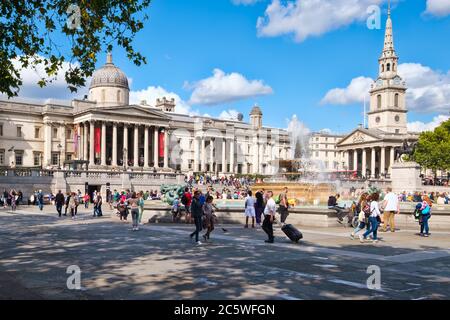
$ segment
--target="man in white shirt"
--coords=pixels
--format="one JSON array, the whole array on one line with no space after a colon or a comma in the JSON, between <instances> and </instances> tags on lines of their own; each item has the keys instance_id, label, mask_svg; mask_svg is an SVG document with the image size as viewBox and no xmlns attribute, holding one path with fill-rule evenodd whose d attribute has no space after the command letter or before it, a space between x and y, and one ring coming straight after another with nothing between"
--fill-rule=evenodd
<instances>
[{"instance_id":1,"label":"man in white shirt","mask_svg":"<svg viewBox=\"0 0 450 320\"><path fill-rule=\"evenodd\" d=\"M268 190L267 195L267 203L264 210L264 215L265 217L263 222L262 229L266 232L268 236L268 240L264 241L267 243L273 243L274 241L273 228L273 223L275 218L276 208L276 204L273 198L273 192Z\"/></svg>"},{"instance_id":2,"label":"man in white shirt","mask_svg":"<svg viewBox=\"0 0 450 320\"><path fill-rule=\"evenodd\" d=\"M382 231L385 232L387 231L387 225L391 226L390 227L391 232L395 232L395 224L394 219L396 214L400 213L399 202L398 196L394 193L392 192L392 188L388 187L387 189L387 193L384 198L383 205L384 210L383 217L383 224Z\"/></svg>"}]
</instances>

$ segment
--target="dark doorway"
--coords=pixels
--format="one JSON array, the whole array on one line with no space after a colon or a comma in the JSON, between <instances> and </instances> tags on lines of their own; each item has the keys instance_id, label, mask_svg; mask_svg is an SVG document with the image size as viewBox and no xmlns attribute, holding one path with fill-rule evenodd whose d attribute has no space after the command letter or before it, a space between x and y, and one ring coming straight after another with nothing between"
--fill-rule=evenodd
<instances>
[{"instance_id":1,"label":"dark doorway","mask_svg":"<svg viewBox=\"0 0 450 320\"><path fill-rule=\"evenodd\" d=\"M97 191L97 193L100 193L101 187L100 185L89 185L88 188L88 193L90 198L90 202L93 203L93 195L94 191Z\"/></svg>"}]
</instances>

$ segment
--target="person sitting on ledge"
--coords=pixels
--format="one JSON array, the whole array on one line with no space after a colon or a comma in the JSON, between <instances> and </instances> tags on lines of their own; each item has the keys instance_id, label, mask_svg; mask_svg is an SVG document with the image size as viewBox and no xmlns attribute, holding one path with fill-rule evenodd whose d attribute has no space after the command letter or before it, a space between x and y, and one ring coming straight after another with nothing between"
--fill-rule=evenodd
<instances>
[{"instance_id":1,"label":"person sitting on ledge","mask_svg":"<svg viewBox=\"0 0 450 320\"><path fill-rule=\"evenodd\" d=\"M340 223L342 223L343 219L343 217L347 214L343 211L344 209L344 208L340 206L338 206L338 200L340 197L340 195L338 194L334 195L336 196L331 195L328 200L328 209L331 209L336 210L339 224Z\"/></svg>"}]
</instances>

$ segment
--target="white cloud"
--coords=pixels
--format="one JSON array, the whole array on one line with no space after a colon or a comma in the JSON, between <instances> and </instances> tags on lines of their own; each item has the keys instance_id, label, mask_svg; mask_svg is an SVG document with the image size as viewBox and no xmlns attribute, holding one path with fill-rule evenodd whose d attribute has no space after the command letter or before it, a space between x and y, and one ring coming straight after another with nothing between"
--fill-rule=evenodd
<instances>
[{"instance_id":1,"label":"white cloud","mask_svg":"<svg viewBox=\"0 0 450 320\"><path fill-rule=\"evenodd\" d=\"M447 112L450 108L450 72L444 73L416 63L405 63L399 65L398 70L399 75L405 80L408 88L406 95L407 110L424 113L437 112ZM353 78L347 88L337 88L329 90L321 102L323 104L336 104L345 105L355 103L361 103L369 91L372 79L364 77Z\"/></svg>"},{"instance_id":2,"label":"white cloud","mask_svg":"<svg viewBox=\"0 0 450 320\"><path fill-rule=\"evenodd\" d=\"M400 64L398 70L399 74L405 79L408 87L407 96L407 106L409 110L419 112L448 112L450 109L450 71L445 74L439 71L434 70L429 67L414 63L408 63L404 64Z\"/></svg>"},{"instance_id":3,"label":"white cloud","mask_svg":"<svg viewBox=\"0 0 450 320\"><path fill-rule=\"evenodd\" d=\"M234 109L229 109L231 110L224 110L220 113L219 118L219 119L228 120L237 120L240 113L240 112Z\"/></svg>"},{"instance_id":4,"label":"white cloud","mask_svg":"<svg viewBox=\"0 0 450 320\"><path fill-rule=\"evenodd\" d=\"M426 123L419 121L412 122L407 124L408 131L411 132L415 132L432 131L437 127L443 122L448 120L450 117L445 115L439 115L435 117L434 117L432 121L428 123Z\"/></svg>"},{"instance_id":5,"label":"white cloud","mask_svg":"<svg viewBox=\"0 0 450 320\"><path fill-rule=\"evenodd\" d=\"M264 84L262 80L248 80L242 75L238 73L233 73L227 74L223 71L219 69L214 69L213 76L199 81L192 84L185 84L186 89L194 89L189 102L190 104L211 105L215 105L249 98L257 96L272 94L273 92L272 88Z\"/></svg>"},{"instance_id":6,"label":"white cloud","mask_svg":"<svg viewBox=\"0 0 450 320\"><path fill-rule=\"evenodd\" d=\"M272 3L267 7L264 17L259 17L257 23L257 30L259 36L271 37L283 35L293 34L296 41L301 42L312 36L319 36L330 31L338 29L351 24L357 21L365 21L369 15L367 12L368 7L372 5L380 5L388 1L386 0L294 0L288 1L272 0Z\"/></svg>"},{"instance_id":7,"label":"white cloud","mask_svg":"<svg viewBox=\"0 0 450 320\"><path fill-rule=\"evenodd\" d=\"M364 101L364 96L368 97L370 87L373 82L371 78L361 76L351 80L350 84L345 88L336 88L329 91L321 101L322 104L339 104L343 105L355 103Z\"/></svg>"},{"instance_id":8,"label":"white cloud","mask_svg":"<svg viewBox=\"0 0 450 320\"><path fill-rule=\"evenodd\" d=\"M439 17L443 17L449 15L450 15L450 1L448 0L427 0L425 13L433 15Z\"/></svg>"},{"instance_id":9,"label":"white cloud","mask_svg":"<svg viewBox=\"0 0 450 320\"><path fill-rule=\"evenodd\" d=\"M20 77L23 83L18 94L18 98L12 98L15 100L25 100L23 99L39 102L49 101L66 100L70 100L76 98L81 98L88 93L88 87L79 88L77 93L71 93L67 86L65 79L65 73L72 65L67 62L63 62L62 67L56 75L52 82L45 87L42 88L36 83L43 78L47 78L45 70L45 65L42 63L37 65L35 69L30 67L22 69L21 64L18 59L14 59L13 64L17 69L21 69L20 73ZM91 80L92 79L87 78L86 83L88 86ZM73 63L72 68L79 66L77 63ZM0 94L0 97L7 98L7 96ZM38 58L44 58L39 56L38 56Z\"/></svg>"},{"instance_id":10,"label":"white cloud","mask_svg":"<svg viewBox=\"0 0 450 320\"><path fill-rule=\"evenodd\" d=\"M150 86L145 89L137 91L130 91L130 104L139 104L145 100L148 105L154 106L157 98L165 97L169 99L174 98L176 103L175 112L188 115L199 115L199 112L192 110L191 106L186 102L176 93L170 92L159 86Z\"/></svg>"},{"instance_id":11,"label":"white cloud","mask_svg":"<svg viewBox=\"0 0 450 320\"><path fill-rule=\"evenodd\" d=\"M261 0L232 0L232 3L236 5L252 5L258 2L263 1Z\"/></svg>"}]
</instances>

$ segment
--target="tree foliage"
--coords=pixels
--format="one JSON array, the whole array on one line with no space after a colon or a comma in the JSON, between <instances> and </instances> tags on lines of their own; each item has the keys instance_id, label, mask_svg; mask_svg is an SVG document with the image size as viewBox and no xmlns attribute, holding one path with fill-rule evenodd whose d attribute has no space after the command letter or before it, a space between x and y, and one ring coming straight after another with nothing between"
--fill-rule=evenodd
<instances>
[{"instance_id":1,"label":"tree foliage","mask_svg":"<svg viewBox=\"0 0 450 320\"><path fill-rule=\"evenodd\" d=\"M45 74L37 83L42 87L52 81L65 62L71 65L65 73L65 79L71 92L75 92L80 87L85 86L85 79L93 74L95 66L97 54L102 51L112 51L114 44L125 49L128 58L136 64L146 63L145 57L135 50L132 45L135 36L143 27L143 22L149 17L141 12L150 5L151 0L2 0L0 7L0 93L5 93L8 97L17 96L22 82L20 75L21 68L35 68L42 63L45 67Z\"/></svg>"},{"instance_id":2,"label":"tree foliage","mask_svg":"<svg viewBox=\"0 0 450 320\"><path fill-rule=\"evenodd\" d=\"M422 166L429 169L438 170L450 170L450 119L444 122L432 132L430 131L424 132L420 134L416 150L413 156L414 160Z\"/></svg>"}]
</instances>

